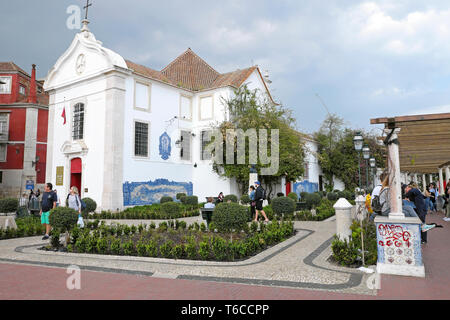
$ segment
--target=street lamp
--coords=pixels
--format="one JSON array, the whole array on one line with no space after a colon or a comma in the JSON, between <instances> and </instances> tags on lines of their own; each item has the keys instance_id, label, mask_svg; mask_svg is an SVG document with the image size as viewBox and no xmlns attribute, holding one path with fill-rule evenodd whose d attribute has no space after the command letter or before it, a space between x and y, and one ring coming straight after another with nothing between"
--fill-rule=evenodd
<instances>
[{"instance_id":1,"label":"street lamp","mask_svg":"<svg viewBox=\"0 0 450 320\"><path fill-rule=\"evenodd\" d=\"M376 159L374 158L370 158L369 162L370 164L371 169L372 168L373 184L373 188L375 188L375 175Z\"/></svg>"},{"instance_id":2,"label":"street lamp","mask_svg":"<svg viewBox=\"0 0 450 320\"><path fill-rule=\"evenodd\" d=\"M370 157L370 149L367 144L365 145L364 146L362 150L363 156L363 157L365 161L366 177L366 189L368 189L368 161Z\"/></svg>"},{"instance_id":3,"label":"street lamp","mask_svg":"<svg viewBox=\"0 0 450 320\"><path fill-rule=\"evenodd\" d=\"M356 132L354 137L353 140L355 149L358 153L358 174L359 184L359 188L361 187L361 183L360 164L360 159L361 151L363 147L363 138L360 132L358 132L360 131Z\"/></svg>"}]
</instances>

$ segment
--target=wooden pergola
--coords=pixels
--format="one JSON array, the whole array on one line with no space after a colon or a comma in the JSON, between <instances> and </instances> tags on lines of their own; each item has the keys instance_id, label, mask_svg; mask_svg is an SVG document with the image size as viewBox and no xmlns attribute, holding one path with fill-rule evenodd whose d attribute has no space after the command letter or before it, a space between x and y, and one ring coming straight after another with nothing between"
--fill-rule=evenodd
<instances>
[{"instance_id":1,"label":"wooden pergola","mask_svg":"<svg viewBox=\"0 0 450 320\"><path fill-rule=\"evenodd\" d=\"M429 174L437 173L441 169L450 164L450 113L443 113L439 114L416 115L408 116L402 116L390 118L386 117L382 118L371 119L370 124L384 124L386 129L399 128L401 129L398 135L399 146L400 166L402 172Z\"/></svg>"}]
</instances>

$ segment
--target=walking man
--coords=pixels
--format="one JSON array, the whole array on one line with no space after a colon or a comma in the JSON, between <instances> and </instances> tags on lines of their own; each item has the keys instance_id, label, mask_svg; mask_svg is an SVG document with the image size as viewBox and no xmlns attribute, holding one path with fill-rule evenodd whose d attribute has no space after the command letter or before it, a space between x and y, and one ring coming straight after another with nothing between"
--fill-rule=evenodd
<instances>
[{"instance_id":1,"label":"walking man","mask_svg":"<svg viewBox=\"0 0 450 320\"><path fill-rule=\"evenodd\" d=\"M40 212L41 220L41 224L45 225L46 233L42 240L45 240L49 238L50 228L51 230L50 221L49 223L50 210L56 207L57 200L57 196L56 195L52 190L53 186L51 183L47 183L45 186L44 192L42 196L42 203Z\"/></svg>"},{"instance_id":2,"label":"walking man","mask_svg":"<svg viewBox=\"0 0 450 320\"><path fill-rule=\"evenodd\" d=\"M407 198L414 203L416 208L415 209L417 213L420 220L425 224L425 220L427 212L426 206L425 203L425 199L423 195L417 188L413 188L410 184L405 187L406 198ZM427 243L427 233L425 232L421 232L422 245Z\"/></svg>"},{"instance_id":3,"label":"walking man","mask_svg":"<svg viewBox=\"0 0 450 320\"><path fill-rule=\"evenodd\" d=\"M260 211L263 216L264 216L265 220L265 222L269 222L269 220L266 215L263 209L263 201L265 198L265 191L261 186L260 182L256 180L255 184L256 190L255 194L256 208L255 207L256 211L255 220L253 221L258 221L258 215Z\"/></svg>"}]
</instances>

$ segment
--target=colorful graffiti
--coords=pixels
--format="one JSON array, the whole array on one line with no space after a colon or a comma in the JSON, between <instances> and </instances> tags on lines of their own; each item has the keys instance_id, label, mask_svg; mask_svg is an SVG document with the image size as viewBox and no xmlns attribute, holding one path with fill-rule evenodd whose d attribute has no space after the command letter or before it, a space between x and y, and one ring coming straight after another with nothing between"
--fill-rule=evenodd
<instances>
[{"instance_id":1,"label":"colorful graffiti","mask_svg":"<svg viewBox=\"0 0 450 320\"><path fill-rule=\"evenodd\" d=\"M408 249L411 245L410 241L411 235L409 231L404 231L402 226L398 225L391 225L379 224L378 229L379 235L385 239L378 242L380 246L387 246L389 247L393 245L396 247L402 247L404 242Z\"/></svg>"}]
</instances>

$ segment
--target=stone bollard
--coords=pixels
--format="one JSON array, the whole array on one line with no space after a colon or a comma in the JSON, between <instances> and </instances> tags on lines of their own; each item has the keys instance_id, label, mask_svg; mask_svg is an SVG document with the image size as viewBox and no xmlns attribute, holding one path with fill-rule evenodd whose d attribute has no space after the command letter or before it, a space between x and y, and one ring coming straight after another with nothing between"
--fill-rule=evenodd
<instances>
[{"instance_id":1,"label":"stone bollard","mask_svg":"<svg viewBox=\"0 0 450 320\"><path fill-rule=\"evenodd\" d=\"M345 240L349 241L351 234L351 229L350 229L352 222L351 211L353 206L344 198L340 198L333 206L336 212L336 235L343 241Z\"/></svg>"},{"instance_id":2,"label":"stone bollard","mask_svg":"<svg viewBox=\"0 0 450 320\"><path fill-rule=\"evenodd\" d=\"M1 217L0 218L0 229L2 229L6 230L6 228L13 229L17 229L17 226L14 217L10 216L3 216Z\"/></svg>"},{"instance_id":3,"label":"stone bollard","mask_svg":"<svg viewBox=\"0 0 450 320\"><path fill-rule=\"evenodd\" d=\"M351 218L357 219L359 221L363 221L366 216L365 202L366 200L364 196L360 195L356 198L355 203L356 201L355 212L355 216Z\"/></svg>"}]
</instances>

